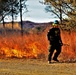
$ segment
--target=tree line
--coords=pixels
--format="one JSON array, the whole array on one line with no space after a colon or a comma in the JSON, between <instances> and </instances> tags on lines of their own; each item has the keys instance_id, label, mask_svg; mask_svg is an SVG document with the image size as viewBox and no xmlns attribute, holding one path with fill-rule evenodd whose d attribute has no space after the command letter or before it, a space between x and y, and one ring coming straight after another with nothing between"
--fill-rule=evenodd
<instances>
[{"instance_id":1,"label":"tree line","mask_svg":"<svg viewBox=\"0 0 76 75\"><path fill-rule=\"evenodd\" d=\"M61 24L62 24L64 19L63 18L65 14L68 18L69 24L73 24L71 25L74 26L76 25L76 0L44 0L44 3L46 6L45 10L48 12L51 12L55 14L60 20ZM23 35L23 24L22 19L23 11L27 12L28 11L27 8L26 2L29 0L0 0L0 22L3 22L3 26L5 29L5 25L4 18L8 15L12 17L12 28L13 30L13 26L15 17L19 16L17 15L20 14L21 26L21 32Z\"/></svg>"},{"instance_id":2,"label":"tree line","mask_svg":"<svg viewBox=\"0 0 76 75\"><path fill-rule=\"evenodd\" d=\"M4 19L7 15L11 17L12 17L12 28L13 30L13 26L15 17L19 16L17 15L20 14L21 26L21 32L23 35L23 24L22 20L23 10L26 12L27 12L27 8L26 3L27 0L0 0L0 22L3 22L3 26L5 29L5 23Z\"/></svg>"}]
</instances>

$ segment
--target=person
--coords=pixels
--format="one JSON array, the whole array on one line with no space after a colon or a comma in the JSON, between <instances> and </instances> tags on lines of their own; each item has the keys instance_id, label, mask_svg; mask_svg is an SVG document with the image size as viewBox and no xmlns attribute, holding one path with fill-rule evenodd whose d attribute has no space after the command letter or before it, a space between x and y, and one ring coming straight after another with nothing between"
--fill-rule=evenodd
<instances>
[{"instance_id":1,"label":"person","mask_svg":"<svg viewBox=\"0 0 76 75\"><path fill-rule=\"evenodd\" d=\"M54 61L59 62L59 60L57 59L59 55L61 52L61 47L63 44L61 39L59 25L59 21L57 20L56 19L52 25L52 27L49 31L47 35L48 39L50 43L50 45L48 57L48 63L51 63L52 56L54 52L55 49L56 51L54 55L53 58Z\"/></svg>"}]
</instances>

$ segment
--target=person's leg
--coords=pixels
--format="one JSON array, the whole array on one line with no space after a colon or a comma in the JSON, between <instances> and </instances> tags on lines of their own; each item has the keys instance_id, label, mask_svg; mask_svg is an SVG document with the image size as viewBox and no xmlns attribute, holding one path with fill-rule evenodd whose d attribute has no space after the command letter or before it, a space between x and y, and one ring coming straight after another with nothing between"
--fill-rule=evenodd
<instances>
[{"instance_id":1,"label":"person's leg","mask_svg":"<svg viewBox=\"0 0 76 75\"><path fill-rule=\"evenodd\" d=\"M61 46L58 46L56 49L56 53L54 55L53 60L58 61L58 59L57 59L59 55L61 52Z\"/></svg>"},{"instance_id":2,"label":"person's leg","mask_svg":"<svg viewBox=\"0 0 76 75\"><path fill-rule=\"evenodd\" d=\"M51 58L54 51L54 47L52 46L50 46L48 57L48 61L52 62L51 61Z\"/></svg>"}]
</instances>

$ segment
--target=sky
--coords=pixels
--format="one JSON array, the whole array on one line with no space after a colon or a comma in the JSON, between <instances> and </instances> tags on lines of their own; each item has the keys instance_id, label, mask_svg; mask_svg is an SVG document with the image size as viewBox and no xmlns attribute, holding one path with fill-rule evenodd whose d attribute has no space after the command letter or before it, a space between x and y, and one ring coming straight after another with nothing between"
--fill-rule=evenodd
<instances>
[{"instance_id":1,"label":"sky","mask_svg":"<svg viewBox=\"0 0 76 75\"><path fill-rule=\"evenodd\" d=\"M23 11L23 20L26 21L27 20L35 22L40 22L38 23L42 22L40 23L47 22L54 21L54 19L59 19L54 17L56 16L54 14L50 12L48 14L45 10L46 5L45 7L45 5L40 3L39 1L43 1L42 2L45 0L27 0L26 4L27 6L27 8L29 12L25 13ZM20 16L18 16L17 19L18 22L20 20ZM11 20L11 18L8 19Z\"/></svg>"},{"instance_id":2,"label":"sky","mask_svg":"<svg viewBox=\"0 0 76 75\"><path fill-rule=\"evenodd\" d=\"M40 3L39 1L45 1L43 0L29 0L25 3L29 6L26 7L28 8L29 12L25 13L25 18L24 16L23 20L30 20L36 22L49 22L54 20L55 19L59 19L57 18L53 18L56 16L52 14L54 13L47 13L45 10L45 5Z\"/></svg>"}]
</instances>

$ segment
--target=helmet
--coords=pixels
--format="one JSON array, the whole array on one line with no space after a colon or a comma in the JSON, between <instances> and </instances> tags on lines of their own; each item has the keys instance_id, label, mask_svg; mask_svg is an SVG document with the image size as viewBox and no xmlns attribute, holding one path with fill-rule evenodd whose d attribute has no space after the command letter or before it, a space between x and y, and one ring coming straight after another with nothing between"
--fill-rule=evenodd
<instances>
[{"instance_id":1,"label":"helmet","mask_svg":"<svg viewBox=\"0 0 76 75\"><path fill-rule=\"evenodd\" d=\"M55 19L54 24L59 24L59 22L60 21L56 20Z\"/></svg>"}]
</instances>

